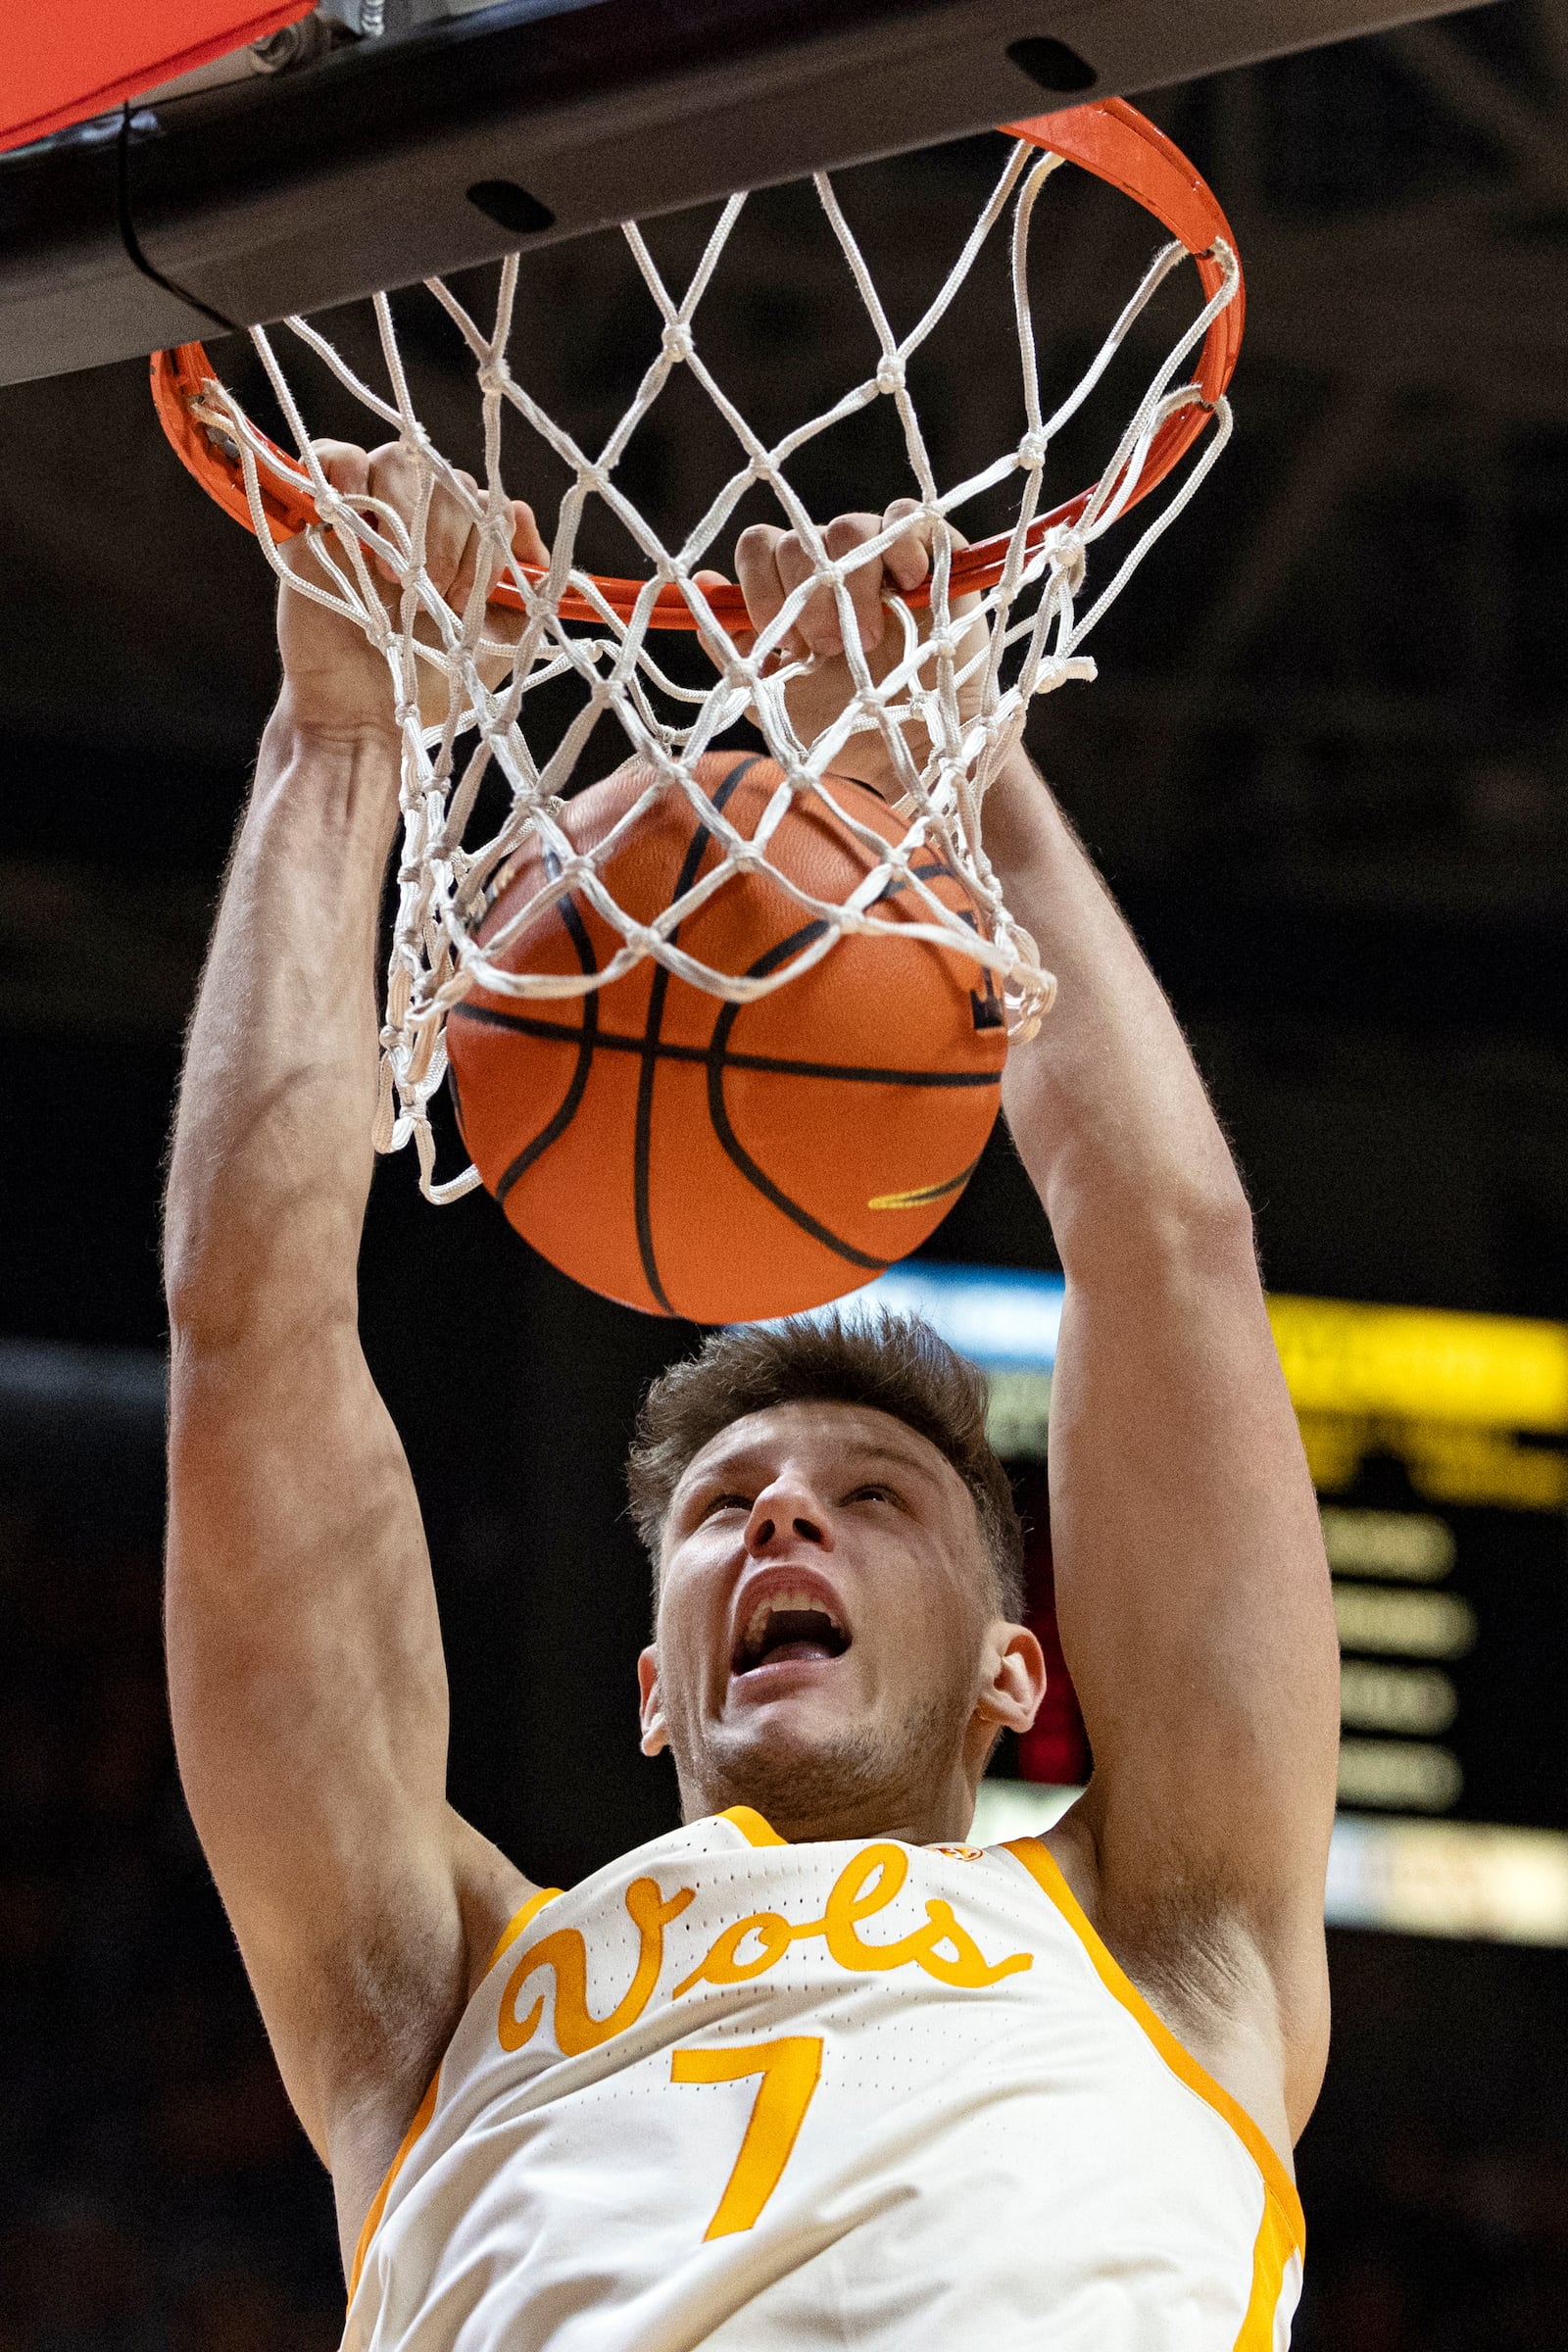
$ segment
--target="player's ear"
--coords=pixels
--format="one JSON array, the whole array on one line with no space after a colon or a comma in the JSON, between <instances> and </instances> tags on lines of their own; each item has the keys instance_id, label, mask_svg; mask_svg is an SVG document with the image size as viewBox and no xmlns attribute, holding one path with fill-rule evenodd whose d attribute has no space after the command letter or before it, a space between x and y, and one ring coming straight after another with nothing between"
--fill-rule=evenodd
<instances>
[{"instance_id":1,"label":"player's ear","mask_svg":"<svg viewBox=\"0 0 1568 2352\"><path fill-rule=\"evenodd\" d=\"M658 1650L653 1644L643 1648L638 1661L638 1675L640 1694L641 1749L646 1756L656 1756L667 1746L667 1736L659 1689Z\"/></svg>"},{"instance_id":2,"label":"player's ear","mask_svg":"<svg viewBox=\"0 0 1568 2352\"><path fill-rule=\"evenodd\" d=\"M1030 1730L1046 1692L1047 1669L1041 1642L1028 1627L998 1619L988 1629L977 1715L988 1725L1021 1734Z\"/></svg>"}]
</instances>

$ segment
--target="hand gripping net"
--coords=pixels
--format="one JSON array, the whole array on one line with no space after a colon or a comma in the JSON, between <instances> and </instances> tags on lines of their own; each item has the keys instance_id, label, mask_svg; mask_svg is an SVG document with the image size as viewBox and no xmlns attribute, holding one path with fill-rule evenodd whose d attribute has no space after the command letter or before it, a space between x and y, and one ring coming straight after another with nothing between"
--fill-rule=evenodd
<instances>
[{"instance_id":1,"label":"hand gripping net","mask_svg":"<svg viewBox=\"0 0 1568 2352\"><path fill-rule=\"evenodd\" d=\"M1096 674L1083 643L1219 455L1231 428L1225 391L1242 334L1242 277L1222 213L1181 154L1129 106L1115 100L1023 124L956 263L914 327L896 337L828 175L814 186L880 348L876 370L770 446L759 438L703 360L696 323L746 200L728 201L683 294L670 289L635 224L622 231L663 327L659 352L606 444L594 455L545 412L508 366L517 260L503 264L494 318L482 326L440 279L428 281L475 362L484 426L484 478L475 492L433 445L414 407L386 297L373 303L387 390L372 389L304 318L286 324L367 411L367 442L394 437L416 463L420 487L410 524L377 499L339 497L328 484L270 334L252 336L296 446L285 456L215 377L200 345L154 358L154 391L169 437L211 493L252 529L289 586L356 622L389 662L401 727L403 844L387 989L375 1144L383 1152L416 1142L425 1196L446 1201L478 1183L476 1170L437 1183L429 1105L445 1075L445 1016L477 984L501 997L571 998L618 979L643 957L732 1003L788 985L846 934L884 930L877 903L894 884L920 919L899 921L895 935L961 950L1001 985L1012 1037L1032 1036L1054 992L1033 941L1010 916L983 844L984 797L1037 695ZM1044 182L1069 157L1138 197L1173 230L1071 394L1049 415L1042 402L1028 285L1030 232ZM819 433L880 400L895 405L917 510L932 531L932 574L923 590L884 600L897 624L891 667L874 677L853 621L847 577L893 543L892 528L835 562L788 476L790 460ZM1027 427L1016 445L954 486L938 481L906 381L907 361L935 329L1009 207L1012 285ZM901 793L897 847L833 805L869 853L866 874L844 903L821 901L770 862L769 843L792 803L817 793L850 736L878 733ZM1204 302L1152 375L1095 485L1065 506L1042 513L1043 469L1054 436L1088 398L1158 288L1188 255L1197 256ZM678 368L697 379L735 449L735 469L679 545L665 545L616 479L627 445ZM713 969L681 946L681 925L735 873L765 871L819 930L790 962L755 978ZM649 924L617 906L604 869L640 816L662 795L682 795L719 852L698 880ZM813 566L749 649L739 589L698 584L704 565L727 566L730 517L755 483L766 484ZM824 585L835 595L855 692L840 716L810 742L791 724L787 692L805 665L783 650L808 596ZM563 826L564 799L592 728L610 711L652 780L593 854L579 854ZM500 461L503 412L513 411L569 470L547 571L517 562ZM585 974L514 974L499 959L518 930L570 892L592 903L622 943L602 968ZM751 835L736 830L696 780L695 762L749 717L784 778ZM437 484L464 503L484 556L464 611L449 609L423 568L425 525ZM1200 455L1093 601L1083 602L1089 549L1211 427ZM642 580L598 577L575 561L584 515L597 500L618 520L650 567ZM533 838L548 879L481 947L473 935L502 868ZM955 542L965 505L1014 476L1019 493L1011 528L967 550ZM715 667L711 683L682 684L660 658L662 632L698 630ZM967 883L982 922L966 924L919 879L918 855L934 850ZM547 743L530 724L532 696L571 672L582 695L577 714ZM498 829L470 840L480 785L493 768L510 800ZM420 708L421 668L445 682L444 723L421 724ZM273 544L305 532L314 562L285 572ZM398 591L378 586L372 557L391 566Z\"/></svg>"}]
</instances>

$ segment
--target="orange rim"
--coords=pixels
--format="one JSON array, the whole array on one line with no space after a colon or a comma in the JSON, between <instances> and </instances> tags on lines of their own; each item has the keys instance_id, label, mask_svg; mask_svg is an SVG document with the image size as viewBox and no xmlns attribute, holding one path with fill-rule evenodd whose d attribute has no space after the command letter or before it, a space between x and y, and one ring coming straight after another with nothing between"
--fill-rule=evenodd
<instances>
[{"instance_id":1,"label":"orange rim","mask_svg":"<svg viewBox=\"0 0 1568 2352\"><path fill-rule=\"evenodd\" d=\"M1207 302L1223 283L1224 270L1213 249L1220 239L1236 251L1228 220L1209 187L1171 140L1128 103L1114 98L1001 126L1004 133L1060 155L1142 204L1194 257ZM155 353L151 361L151 393L166 434L181 462L214 500L248 530L255 527L237 453L199 419L194 409L218 380L200 342ZM1149 495L1183 459L1204 430L1235 370L1245 323L1245 285L1239 275L1234 299L1210 321L1195 372L1200 400L1164 420L1152 441L1127 510ZM261 475L261 505L274 542L294 538L318 518L311 493ZM950 593L982 592L1003 576L1011 534L1004 531L954 555ZM701 625L678 587L665 585L654 600L650 627L693 631ZM1099 487L1098 482L1032 523L1026 537L1032 553L1053 530L1079 519ZM599 597L621 621L628 621L646 581L592 574ZM727 584L705 592L717 624L732 635L750 626L741 589ZM603 610L582 591L569 588L560 601L559 615L570 621L603 623ZM521 610L523 599L514 582L502 579L490 591L491 604ZM297 462L269 440L280 466L297 470ZM912 608L928 602L928 586L904 599ZM547 575L535 566L518 567L535 584Z\"/></svg>"}]
</instances>

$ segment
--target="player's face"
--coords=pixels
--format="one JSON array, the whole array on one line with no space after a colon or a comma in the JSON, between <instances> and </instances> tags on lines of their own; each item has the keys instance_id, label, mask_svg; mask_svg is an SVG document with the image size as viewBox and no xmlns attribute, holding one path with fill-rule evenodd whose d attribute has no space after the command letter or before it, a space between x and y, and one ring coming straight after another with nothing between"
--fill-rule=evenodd
<instances>
[{"instance_id":1,"label":"player's face","mask_svg":"<svg viewBox=\"0 0 1568 2352\"><path fill-rule=\"evenodd\" d=\"M862 1406L798 1402L750 1415L727 1428L693 1460L673 1495L665 1529L657 1640L642 1661L645 1747L672 1747L688 1819L745 1801L793 1838L900 1832L916 1838L962 1838L969 1828L973 1787L1000 1723L1016 1721L1018 1631L996 1620L978 1520L969 1492L940 1451L895 1418Z\"/></svg>"}]
</instances>

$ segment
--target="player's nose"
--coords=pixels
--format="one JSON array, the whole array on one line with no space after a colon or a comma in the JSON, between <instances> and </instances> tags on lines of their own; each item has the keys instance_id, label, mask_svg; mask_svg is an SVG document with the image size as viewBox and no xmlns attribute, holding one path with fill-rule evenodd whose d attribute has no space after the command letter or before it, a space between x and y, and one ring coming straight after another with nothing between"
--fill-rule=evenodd
<instances>
[{"instance_id":1,"label":"player's nose","mask_svg":"<svg viewBox=\"0 0 1568 2352\"><path fill-rule=\"evenodd\" d=\"M785 1470L772 1479L756 1497L745 1532L746 1548L756 1557L788 1549L792 1544L805 1544L828 1552L834 1548L830 1517L808 1478Z\"/></svg>"}]
</instances>

